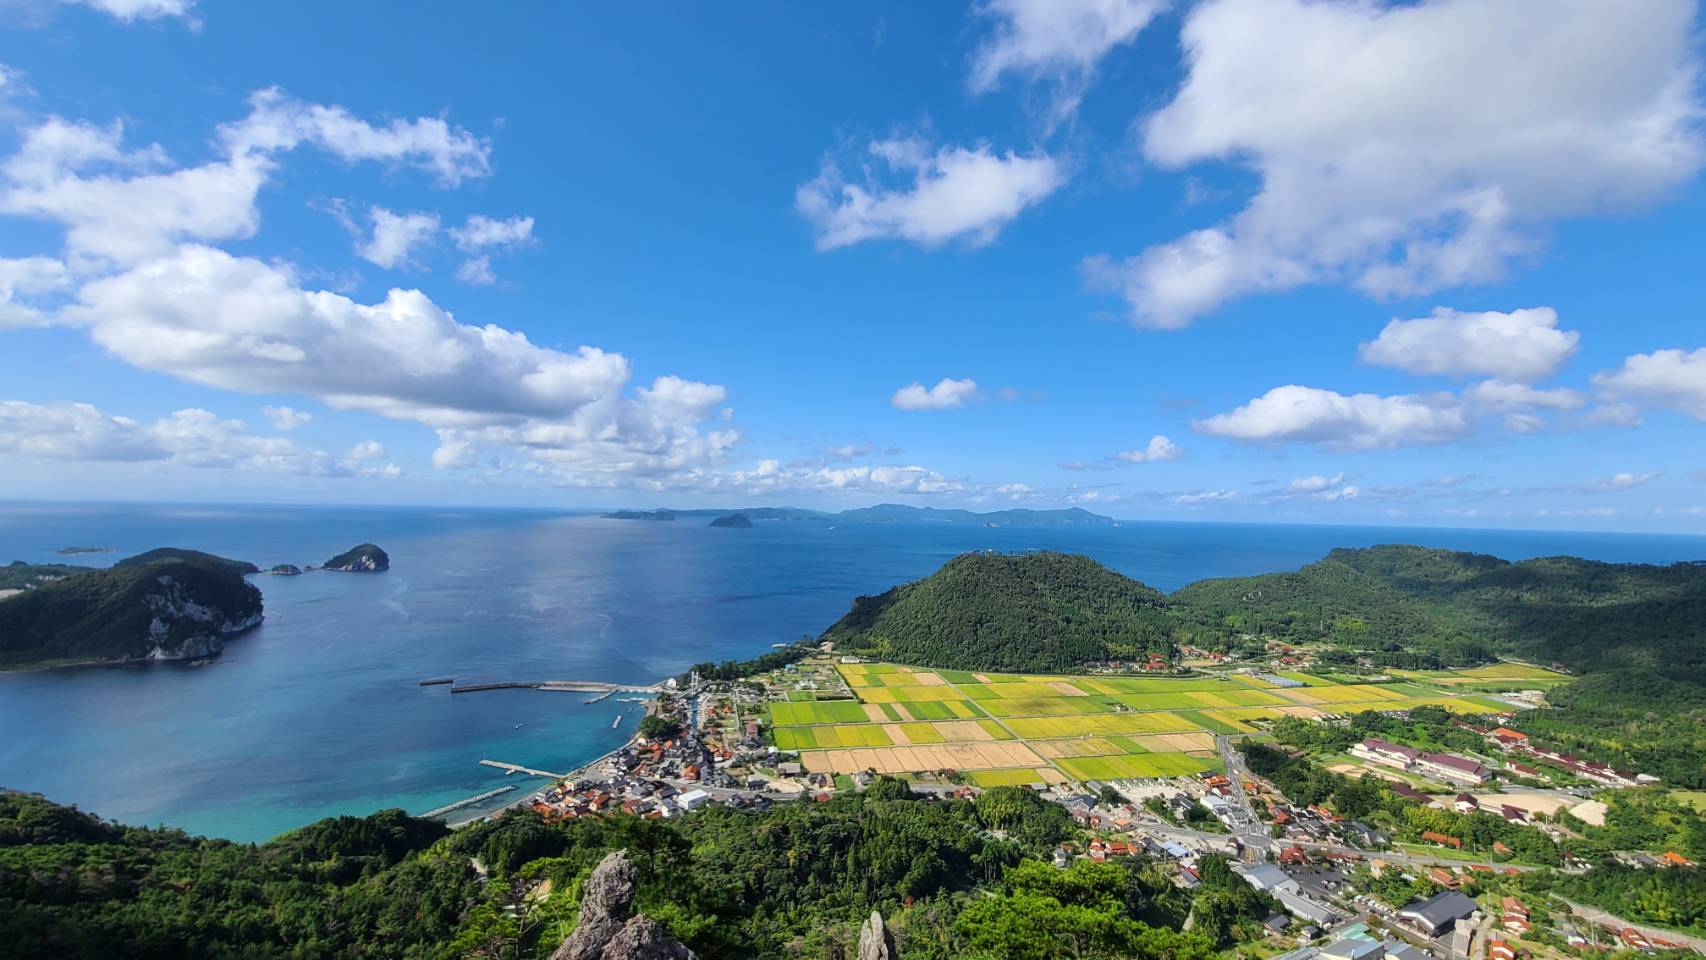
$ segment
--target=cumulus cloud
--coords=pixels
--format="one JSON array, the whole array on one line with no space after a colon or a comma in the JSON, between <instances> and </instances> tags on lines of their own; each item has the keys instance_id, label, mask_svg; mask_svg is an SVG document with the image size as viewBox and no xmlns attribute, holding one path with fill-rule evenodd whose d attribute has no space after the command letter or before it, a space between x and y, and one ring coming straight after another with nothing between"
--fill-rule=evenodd
<instances>
[{"instance_id":1,"label":"cumulus cloud","mask_svg":"<svg viewBox=\"0 0 1706 960\"><path fill-rule=\"evenodd\" d=\"M1538 17L1528 0L1435 0L1393 5L1337 0L1208 0L1192 8L1181 31L1188 73L1173 100L1141 124L1143 151L1152 162L1172 169L1215 160L1246 164L1260 177L1261 188L1238 215L1125 259L1093 258L1085 263L1089 280L1126 297L1139 324L1172 329L1243 295L1323 282L1349 282L1373 296L1410 295L1499 277L1512 259L1535 249L1544 224L1558 219L1649 203L1694 175L1702 162L1692 0L1638 0L1630 4L1559 0Z\"/></svg>"},{"instance_id":2,"label":"cumulus cloud","mask_svg":"<svg viewBox=\"0 0 1706 960\"><path fill-rule=\"evenodd\" d=\"M1241 499L1241 495L1235 491L1219 489L1201 490L1176 495L1173 500L1177 504L1187 506L1208 503L1232 501Z\"/></svg>"},{"instance_id":3,"label":"cumulus cloud","mask_svg":"<svg viewBox=\"0 0 1706 960\"><path fill-rule=\"evenodd\" d=\"M1503 313L1491 311L1466 313L1438 306L1428 318L1390 321L1375 340L1362 343L1359 352L1363 362L1397 368L1411 373L1459 376L1488 376L1515 383L1530 383L1555 375L1578 347L1579 333L1559 330L1557 313L1551 308L1539 307Z\"/></svg>"},{"instance_id":4,"label":"cumulus cloud","mask_svg":"<svg viewBox=\"0 0 1706 960\"><path fill-rule=\"evenodd\" d=\"M1121 452L1115 455L1118 460L1130 463L1150 463L1176 460L1183 456L1184 450L1164 435L1154 435L1144 448Z\"/></svg>"},{"instance_id":5,"label":"cumulus cloud","mask_svg":"<svg viewBox=\"0 0 1706 960\"><path fill-rule=\"evenodd\" d=\"M94 461L158 462L190 467L252 469L295 473L324 472L321 456L302 450L284 438L258 437L248 433L242 421L223 419L204 409L184 409L151 423L108 414L91 405L80 403L38 404L20 401L0 401L0 453L35 459Z\"/></svg>"},{"instance_id":6,"label":"cumulus cloud","mask_svg":"<svg viewBox=\"0 0 1706 960\"><path fill-rule=\"evenodd\" d=\"M1678 349L1659 350L1649 354L1638 354L1627 357L1620 368L1595 374L1594 383L1614 396L1654 407L1678 411L1706 422L1706 347L1689 352Z\"/></svg>"},{"instance_id":7,"label":"cumulus cloud","mask_svg":"<svg viewBox=\"0 0 1706 960\"><path fill-rule=\"evenodd\" d=\"M1289 499L1307 499L1329 501L1350 500L1359 498L1362 492L1359 487L1347 483L1345 474L1339 473L1332 476L1312 475L1294 478L1278 496Z\"/></svg>"},{"instance_id":8,"label":"cumulus cloud","mask_svg":"<svg viewBox=\"0 0 1706 960\"><path fill-rule=\"evenodd\" d=\"M1232 411L1192 422L1193 429L1206 434L1240 442L1261 443L1305 442L1339 452L1447 442L1467 435L1473 428L1473 418L1456 397L1411 395L1386 396L1364 393L1346 396L1329 390L1292 385L1278 387Z\"/></svg>"},{"instance_id":9,"label":"cumulus cloud","mask_svg":"<svg viewBox=\"0 0 1706 960\"><path fill-rule=\"evenodd\" d=\"M725 398L724 388L665 376L625 396L632 369L626 357L586 346L570 353L535 345L523 334L495 325L464 325L420 291L395 289L381 303L363 304L336 293L303 289L289 273L276 266L202 246L184 246L177 254L86 284L60 316L85 329L100 346L134 366L225 390L309 395L339 409L362 410L435 428L447 453L434 456L438 465L461 465L480 447L506 447L551 478L566 478L577 471L618 476L685 469L715 460L739 438L733 429L700 434L698 424L712 417Z\"/></svg>"},{"instance_id":10,"label":"cumulus cloud","mask_svg":"<svg viewBox=\"0 0 1706 960\"><path fill-rule=\"evenodd\" d=\"M927 388L918 382L902 387L892 395L890 402L896 409L910 411L949 409L959 408L979 398L980 394L976 381L970 379L943 378L935 386Z\"/></svg>"},{"instance_id":11,"label":"cumulus cloud","mask_svg":"<svg viewBox=\"0 0 1706 960\"><path fill-rule=\"evenodd\" d=\"M263 414L278 431L289 431L306 425L313 419L310 414L296 410L288 406L265 405L262 409Z\"/></svg>"},{"instance_id":12,"label":"cumulus cloud","mask_svg":"<svg viewBox=\"0 0 1706 960\"><path fill-rule=\"evenodd\" d=\"M986 92L994 88L1005 74L1013 73L1049 84L1053 90L1052 119L1059 120L1074 110L1089 84L1097 63L1115 47L1128 43L1168 5L1167 0L987 0L977 8L978 15L994 21L993 30L973 55L969 83L973 92Z\"/></svg>"},{"instance_id":13,"label":"cumulus cloud","mask_svg":"<svg viewBox=\"0 0 1706 960\"><path fill-rule=\"evenodd\" d=\"M901 239L934 248L957 238L977 246L992 242L1010 221L1055 191L1067 178L1060 163L1047 155L994 154L988 146L936 148L917 138L876 141L867 148L870 159L852 179L834 159L826 159L817 177L797 189L796 208L816 227L818 250L829 250L877 239Z\"/></svg>"},{"instance_id":14,"label":"cumulus cloud","mask_svg":"<svg viewBox=\"0 0 1706 960\"><path fill-rule=\"evenodd\" d=\"M751 493L761 493L781 491L854 492L877 494L958 495L988 492L983 486L947 476L919 465L893 466L862 465L843 467L790 468L773 459L764 459L750 469L730 471L717 482Z\"/></svg>"},{"instance_id":15,"label":"cumulus cloud","mask_svg":"<svg viewBox=\"0 0 1706 960\"><path fill-rule=\"evenodd\" d=\"M30 302L30 297L63 289L70 284L70 275L64 263L55 258L37 256L24 258L0 258L0 328L44 325L51 320L39 307Z\"/></svg>"},{"instance_id":16,"label":"cumulus cloud","mask_svg":"<svg viewBox=\"0 0 1706 960\"><path fill-rule=\"evenodd\" d=\"M301 103L274 88L253 94L248 117L219 128L222 157L198 166L175 167L159 145L125 149L122 123L102 127L52 116L25 133L18 151L0 167L0 212L57 222L65 228L65 246L74 265L105 264L127 265L170 254L178 243L246 239L259 229L258 193L275 169L277 154L308 143L350 162L366 160L413 166L433 172L446 186L489 173L487 142L436 117L373 126L339 107Z\"/></svg>"},{"instance_id":17,"label":"cumulus cloud","mask_svg":"<svg viewBox=\"0 0 1706 960\"><path fill-rule=\"evenodd\" d=\"M1477 408L1492 411L1512 411L1521 412L1539 408L1558 410L1570 410L1579 408L1585 404L1585 398L1577 391L1565 388L1540 389L1520 383L1513 383L1497 380L1488 380L1471 386L1463 392L1464 399Z\"/></svg>"},{"instance_id":18,"label":"cumulus cloud","mask_svg":"<svg viewBox=\"0 0 1706 960\"><path fill-rule=\"evenodd\" d=\"M414 264L412 253L418 247L431 241L439 227L439 218L433 214L422 212L399 214L380 206L372 206L369 212L371 233L357 243L356 252L359 257L385 269ZM346 220L346 225L355 228L354 224ZM351 229L360 236L359 229Z\"/></svg>"},{"instance_id":19,"label":"cumulus cloud","mask_svg":"<svg viewBox=\"0 0 1706 960\"><path fill-rule=\"evenodd\" d=\"M462 262L456 273L457 280L473 285L489 285L497 282L490 251L511 251L534 243L532 231L535 221L530 217L514 216L504 220L498 220L481 215L471 215L462 227L450 231L459 249L471 255Z\"/></svg>"}]
</instances>

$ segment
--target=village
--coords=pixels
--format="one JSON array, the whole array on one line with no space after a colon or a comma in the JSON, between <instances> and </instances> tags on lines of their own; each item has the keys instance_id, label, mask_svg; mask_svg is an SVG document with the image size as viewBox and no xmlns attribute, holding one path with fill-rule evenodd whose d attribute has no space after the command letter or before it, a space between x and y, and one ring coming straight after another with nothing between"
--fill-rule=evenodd
<instances>
[{"instance_id":1,"label":"village","mask_svg":"<svg viewBox=\"0 0 1706 960\"><path fill-rule=\"evenodd\" d=\"M1023 784L1062 806L1084 833L1054 851L1056 865L1144 856L1165 863L1175 884L1187 890L1200 884L1200 858L1213 854L1228 856L1236 873L1275 904L1258 955L1283 960L1517 960L1557 960L1618 950L1706 952L1706 941L1630 923L1571 903L1525 894L1512 880L1535 868L1500 840L1485 850L1466 849L1463 837L1429 830L1405 842L1372 823L1345 817L1324 806L1292 803L1274 782L1249 772L1232 734L1211 738L1219 756L1194 772L1168 776L1078 778L1036 769ZM867 729L845 659L824 651L771 671L731 681L673 683L653 703L641 732L629 744L529 798L526 805L549 820L625 813L646 818L675 818L713 804L760 809L777 802L826 802L838 792L863 790L881 775L875 768L847 772L808 768L797 749L778 747L778 718L790 718L789 706L840 709L852 730ZM1489 813L1514 829L1535 830L1565 845L1572 837L1562 814L1591 824L1606 815L1599 791L1650 785L1657 778L1551 750L1510 725L1519 711L1513 707L1453 721L1457 729L1475 736L1479 749L1454 752L1428 750L1378 737L1365 737L1333 759L1346 775L1377 777L1393 794L1419 806L1458 814ZM904 773L915 793L968 798L993 787L974 772L944 768ZM1622 851L1618 856L1631 866L1654 869L1694 869L1682 854ZM1280 690L1307 684L1277 662L1252 671ZM1344 715L1323 709L1307 717L1316 724L1343 724ZM1590 865L1566 851L1561 870L1582 871ZM1258 721L1248 736L1267 740ZM1118 666L1102 665L1101 675L1114 676ZM1128 666L1152 675L1147 663Z\"/></svg>"}]
</instances>

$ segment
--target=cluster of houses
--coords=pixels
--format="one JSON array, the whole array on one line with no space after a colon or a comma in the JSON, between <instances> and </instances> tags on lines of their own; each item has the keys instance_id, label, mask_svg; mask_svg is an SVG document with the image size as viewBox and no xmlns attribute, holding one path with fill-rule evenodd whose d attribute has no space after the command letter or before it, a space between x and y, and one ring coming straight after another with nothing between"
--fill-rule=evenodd
<instances>
[{"instance_id":1,"label":"cluster of houses","mask_svg":"<svg viewBox=\"0 0 1706 960\"><path fill-rule=\"evenodd\" d=\"M1259 864L1235 864L1232 869L1255 889L1270 895L1292 916L1320 929L1329 929L1345 918L1341 912L1304 892L1298 880L1286 873L1281 865L1263 863Z\"/></svg>"},{"instance_id":2,"label":"cluster of houses","mask_svg":"<svg viewBox=\"0 0 1706 960\"><path fill-rule=\"evenodd\" d=\"M710 795L700 788L682 790L664 781L618 777L611 780L566 780L531 799L529 807L549 820L607 816L619 812L650 819L660 819L691 812L711 801Z\"/></svg>"},{"instance_id":3,"label":"cluster of houses","mask_svg":"<svg viewBox=\"0 0 1706 960\"><path fill-rule=\"evenodd\" d=\"M1482 785L1493 779L1493 772L1478 760L1453 754L1429 752L1377 738L1367 738L1352 747L1350 753L1369 762L1445 781L1466 785Z\"/></svg>"},{"instance_id":4,"label":"cluster of houses","mask_svg":"<svg viewBox=\"0 0 1706 960\"><path fill-rule=\"evenodd\" d=\"M1616 769L1608 764L1580 757L1568 752L1535 744L1526 734L1501 726L1488 731L1481 731L1488 740L1505 751L1552 763L1581 778L1607 787L1634 787L1658 782L1658 778L1651 775ZM1541 770L1512 762L1512 769L1529 776L1541 775Z\"/></svg>"}]
</instances>

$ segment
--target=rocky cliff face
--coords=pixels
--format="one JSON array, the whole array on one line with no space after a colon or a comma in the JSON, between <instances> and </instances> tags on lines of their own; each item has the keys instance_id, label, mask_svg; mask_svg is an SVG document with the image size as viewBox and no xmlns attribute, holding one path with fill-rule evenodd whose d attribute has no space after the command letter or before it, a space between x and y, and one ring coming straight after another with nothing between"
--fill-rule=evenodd
<instances>
[{"instance_id":1,"label":"rocky cliff face","mask_svg":"<svg viewBox=\"0 0 1706 960\"><path fill-rule=\"evenodd\" d=\"M144 658L151 660L169 660L202 659L218 655L222 651L224 638L247 630L261 623L262 613L258 602L250 609L226 610L198 601L195 592L170 574L163 573L155 578L155 587L140 598L151 614L147 629L147 651Z\"/></svg>"},{"instance_id":2,"label":"rocky cliff face","mask_svg":"<svg viewBox=\"0 0 1706 960\"><path fill-rule=\"evenodd\" d=\"M672 937L651 918L632 914L637 872L622 850L607 855L593 872L585 885L576 929L551 956L551 960L697 960L693 952Z\"/></svg>"}]
</instances>

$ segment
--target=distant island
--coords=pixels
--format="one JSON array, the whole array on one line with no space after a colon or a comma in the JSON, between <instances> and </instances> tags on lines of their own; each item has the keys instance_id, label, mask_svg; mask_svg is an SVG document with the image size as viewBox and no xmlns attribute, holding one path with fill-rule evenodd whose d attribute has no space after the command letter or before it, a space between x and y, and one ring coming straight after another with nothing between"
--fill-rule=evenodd
<instances>
[{"instance_id":1,"label":"distant island","mask_svg":"<svg viewBox=\"0 0 1706 960\"><path fill-rule=\"evenodd\" d=\"M892 504L880 504L875 506L832 512L786 507L766 507L743 509L738 513L750 521L811 521L841 523L937 523L985 526L989 527L1071 525L1113 526L1119 521L1078 508L1047 510L1013 509L985 512ZM661 509L646 511L624 509L601 514L604 519L670 521L680 518L717 518L731 514L727 510L697 508L693 509Z\"/></svg>"},{"instance_id":2,"label":"distant island","mask_svg":"<svg viewBox=\"0 0 1706 960\"><path fill-rule=\"evenodd\" d=\"M164 548L119 561L108 569L15 563L0 569L0 587L6 591L0 602L0 670L70 664L203 659L218 655L226 640L259 624L263 615L261 593L243 577L257 569L251 564L190 550Z\"/></svg>"},{"instance_id":3,"label":"distant island","mask_svg":"<svg viewBox=\"0 0 1706 960\"><path fill-rule=\"evenodd\" d=\"M742 513L737 512L717 517L709 522L708 526L724 528L749 528L753 526L752 521Z\"/></svg>"},{"instance_id":4,"label":"distant island","mask_svg":"<svg viewBox=\"0 0 1706 960\"><path fill-rule=\"evenodd\" d=\"M293 564L286 563L273 566L265 572L271 575L282 576L294 576L301 575L304 571L299 567Z\"/></svg>"},{"instance_id":5,"label":"distant island","mask_svg":"<svg viewBox=\"0 0 1706 960\"><path fill-rule=\"evenodd\" d=\"M389 569L389 558L384 550L372 543L363 543L326 561L321 568L325 570L339 572L378 572Z\"/></svg>"}]
</instances>

